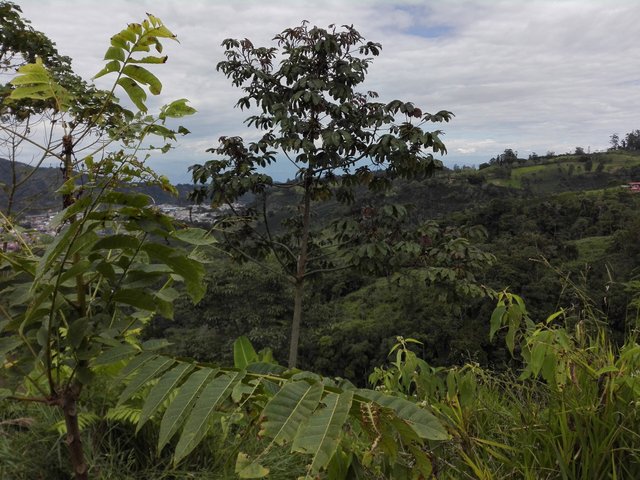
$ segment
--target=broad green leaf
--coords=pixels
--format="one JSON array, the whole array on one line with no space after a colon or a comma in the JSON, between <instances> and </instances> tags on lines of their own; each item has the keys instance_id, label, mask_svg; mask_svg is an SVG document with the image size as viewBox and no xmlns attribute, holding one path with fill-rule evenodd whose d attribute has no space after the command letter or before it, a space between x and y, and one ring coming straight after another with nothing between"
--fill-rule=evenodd
<instances>
[{"instance_id":1,"label":"broad green leaf","mask_svg":"<svg viewBox=\"0 0 640 480\"><path fill-rule=\"evenodd\" d=\"M156 384L152 388L145 400L137 427L136 432L151 418L182 380L194 367L192 364L184 362L179 364L164 374Z\"/></svg>"},{"instance_id":2,"label":"broad green leaf","mask_svg":"<svg viewBox=\"0 0 640 480\"><path fill-rule=\"evenodd\" d=\"M171 345L169 341L165 339L151 339L142 343L141 347L143 351L148 352L152 351L156 351Z\"/></svg>"},{"instance_id":3,"label":"broad green leaf","mask_svg":"<svg viewBox=\"0 0 640 480\"><path fill-rule=\"evenodd\" d=\"M135 81L130 78L126 77L121 77L117 82L125 91L128 96L138 109L142 112L147 112L147 108L144 103L147 97L144 91Z\"/></svg>"},{"instance_id":4,"label":"broad green leaf","mask_svg":"<svg viewBox=\"0 0 640 480\"><path fill-rule=\"evenodd\" d=\"M101 77L110 73L119 71L121 67L121 63L120 62L116 60L112 60L106 64L104 68L99 71L93 78L94 79L100 78Z\"/></svg>"},{"instance_id":5,"label":"broad green leaf","mask_svg":"<svg viewBox=\"0 0 640 480\"><path fill-rule=\"evenodd\" d=\"M120 371L118 376L115 380L119 382L125 379L132 373L136 371L148 362L158 357L158 355L152 353L144 352L134 358L126 364L124 368ZM139 352L138 348L135 350Z\"/></svg>"},{"instance_id":6,"label":"broad green leaf","mask_svg":"<svg viewBox=\"0 0 640 480\"><path fill-rule=\"evenodd\" d=\"M496 333L502 325L502 320L503 316L506 311L506 307L503 305L499 305L501 306L496 307L493 312L491 317L490 324L490 332L489 336L491 341Z\"/></svg>"},{"instance_id":7,"label":"broad green leaf","mask_svg":"<svg viewBox=\"0 0 640 480\"><path fill-rule=\"evenodd\" d=\"M137 250L140 245L140 241L136 236L121 234L114 234L105 237L96 242L92 249L94 250L105 249L124 249Z\"/></svg>"},{"instance_id":8,"label":"broad green leaf","mask_svg":"<svg viewBox=\"0 0 640 480\"><path fill-rule=\"evenodd\" d=\"M93 362L93 366L106 365L114 363L128 358L132 356L140 350L131 345L127 344L122 344L113 348L106 350L99 355Z\"/></svg>"},{"instance_id":9,"label":"broad green leaf","mask_svg":"<svg viewBox=\"0 0 640 480\"><path fill-rule=\"evenodd\" d=\"M89 325L89 319L86 317L82 317L70 323L69 328L67 332L67 340L72 347L77 348L79 347L87 332L87 329Z\"/></svg>"},{"instance_id":10,"label":"broad green leaf","mask_svg":"<svg viewBox=\"0 0 640 480\"><path fill-rule=\"evenodd\" d=\"M13 350L19 346L23 343L21 339L17 337L0 337L0 365L5 355Z\"/></svg>"},{"instance_id":11,"label":"broad green leaf","mask_svg":"<svg viewBox=\"0 0 640 480\"><path fill-rule=\"evenodd\" d=\"M136 42L137 38L137 35L135 31L135 28L131 25L124 29L116 35L120 35L123 39L127 41L132 43Z\"/></svg>"},{"instance_id":12,"label":"broad green leaf","mask_svg":"<svg viewBox=\"0 0 640 480\"><path fill-rule=\"evenodd\" d=\"M177 230L172 233L172 236L176 238L192 245L200 246L205 245L210 245L216 243L216 239L210 233L203 229L197 228L186 228Z\"/></svg>"},{"instance_id":13,"label":"broad green leaf","mask_svg":"<svg viewBox=\"0 0 640 480\"><path fill-rule=\"evenodd\" d=\"M329 393L323 400L326 406L316 411L309 417L307 422L298 432L293 442L292 450L304 453L311 454L313 459L310 468L312 475L327 467L339 444L343 426L348 416L353 397L353 392L346 391L341 394Z\"/></svg>"},{"instance_id":14,"label":"broad green leaf","mask_svg":"<svg viewBox=\"0 0 640 480\"><path fill-rule=\"evenodd\" d=\"M39 100L51 99L55 101L57 110L66 111L69 107L72 97L71 93L63 87L52 77L44 66L41 58L37 57L35 63L22 66L18 70L18 75L10 82L14 87L9 96L10 99L18 100L28 98Z\"/></svg>"},{"instance_id":15,"label":"broad green leaf","mask_svg":"<svg viewBox=\"0 0 640 480\"><path fill-rule=\"evenodd\" d=\"M545 320L545 324L549 324L558 317L565 314L566 313L564 309L562 307L560 310L552 314Z\"/></svg>"},{"instance_id":16,"label":"broad green leaf","mask_svg":"<svg viewBox=\"0 0 640 480\"><path fill-rule=\"evenodd\" d=\"M250 460L248 456L244 453L240 452L237 457L235 469L236 474L241 478L247 478L251 479L256 478L262 478L266 477L269 473L269 469L257 463Z\"/></svg>"},{"instance_id":17,"label":"broad green leaf","mask_svg":"<svg viewBox=\"0 0 640 480\"><path fill-rule=\"evenodd\" d=\"M204 271L203 265L180 254L173 248L155 243L148 243L142 246L142 250L146 251L153 259L164 263L170 267L173 271L184 279L188 294L191 296L192 300L196 303L202 299L206 291L206 287L203 283Z\"/></svg>"},{"instance_id":18,"label":"broad green leaf","mask_svg":"<svg viewBox=\"0 0 640 480\"><path fill-rule=\"evenodd\" d=\"M79 221L68 226L55 236L53 241L48 245L36 268L36 280L41 278L42 275L51 270L53 264L58 260L61 255L70 245L73 238L74 238L81 226ZM35 281L34 286L39 282Z\"/></svg>"},{"instance_id":19,"label":"broad green leaf","mask_svg":"<svg viewBox=\"0 0 640 480\"><path fill-rule=\"evenodd\" d=\"M75 263L67 270L60 276L60 283L63 284L70 279L75 279L75 277L84 273L91 267L91 262L86 259L82 259Z\"/></svg>"},{"instance_id":20,"label":"broad green leaf","mask_svg":"<svg viewBox=\"0 0 640 480\"><path fill-rule=\"evenodd\" d=\"M104 59L105 60L116 60L122 62L124 62L126 57L125 58L125 53L122 49L117 47L111 46L111 48L110 46L105 54Z\"/></svg>"},{"instance_id":21,"label":"broad green leaf","mask_svg":"<svg viewBox=\"0 0 640 480\"><path fill-rule=\"evenodd\" d=\"M105 204L116 204L134 207L140 209L150 204L152 200L148 195L137 193L129 193L123 192L111 191L105 193L99 198L99 202Z\"/></svg>"},{"instance_id":22,"label":"broad green leaf","mask_svg":"<svg viewBox=\"0 0 640 480\"><path fill-rule=\"evenodd\" d=\"M84 196L74 202L72 205L56 214L49 224L54 228L57 228L70 218L86 209L89 205L90 206L93 200L90 196Z\"/></svg>"},{"instance_id":23,"label":"broad green leaf","mask_svg":"<svg viewBox=\"0 0 640 480\"><path fill-rule=\"evenodd\" d=\"M148 382L153 379L154 379L161 373L175 364L175 360L168 358L159 356L143 365L131 380L120 396L117 403L120 404L127 400Z\"/></svg>"},{"instance_id":24,"label":"broad green leaf","mask_svg":"<svg viewBox=\"0 0 640 480\"><path fill-rule=\"evenodd\" d=\"M513 355L515 347L515 337L518 329L520 325L520 319L516 317L509 316L509 323L507 333L505 337L505 342L510 353Z\"/></svg>"},{"instance_id":25,"label":"broad green leaf","mask_svg":"<svg viewBox=\"0 0 640 480\"><path fill-rule=\"evenodd\" d=\"M165 56L159 57L155 56L148 56L138 59L130 58L127 62L134 64L165 64L168 58L169 57Z\"/></svg>"},{"instance_id":26,"label":"broad green leaf","mask_svg":"<svg viewBox=\"0 0 640 480\"><path fill-rule=\"evenodd\" d=\"M151 311L156 311L156 303L154 298L151 294L135 289L125 289L121 288L116 291L112 298L116 302L126 304L142 310Z\"/></svg>"},{"instance_id":27,"label":"broad green leaf","mask_svg":"<svg viewBox=\"0 0 640 480\"><path fill-rule=\"evenodd\" d=\"M178 463L194 449L203 439L211 425L211 419L214 414L216 409L231 393L236 383L244 377L244 372L233 372L235 373L222 375L210 382L204 389L189 416L177 444L174 457L174 464Z\"/></svg>"},{"instance_id":28,"label":"broad green leaf","mask_svg":"<svg viewBox=\"0 0 640 480\"><path fill-rule=\"evenodd\" d=\"M236 368L243 369L249 365L258 361L258 356L248 338L244 336L242 336L235 340L233 345L234 359L234 365Z\"/></svg>"},{"instance_id":29,"label":"broad green leaf","mask_svg":"<svg viewBox=\"0 0 640 480\"><path fill-rule=\"evenodd\" d=\"M123 49L127 51L130 49L129 45L126 39L117 33L116 35L112 36L110 40L111 45L117 48Z\"/></svg>"},{"instance_id":30,"label":"broad green leaf","mask_svg":"<svg viewBox=\"0 0 640 480\"><path fill-rule=\"evenodd\" d=\"M140 83L148 85L149 90L152 94L157 95L161 93L162 85L158 78L148 70L137 65L126 65L123 70L123 74Z\"/></svg>"},{"instance_id":31,"label":"broad green leaf","mask_svg":"<svg viewBox=\"0 0 640 480\"><path fill-rule=\"evenodd\" d=\"M180 118L186 116L191 115L196 113L196 109L187 105L188 99L180 99L174 101L162 109L160 116L161 119L168 118Z\"/></svg>"},{"instance_id":32,"label":"broad green leaf","mask_svg":"<svg viewBox=\"0 0 640 480\"><path fill-rule=\"evenodd\" d=\"M246 384L242 382L236 383L231 394L231 398L234 403L240 403L242 397L246 395L247 397L243 403L243 404L251 398L256 390L261 384L261 379L259 378L250 381Z\"/></svg>"},{"instance_id":33,"label":"broad green leaf","mask_svg":"<svg viewBox=\"0 0 640 480\"><path fill-rule=\"evenodd\" d=\"M269 402L263 411L262 416L266 419L262 425L260 433L273 439L273 443L280 445L293 440L302 422L313 413L319 403L323 390L323 385L319 383L310 384L304 381L285 384Z\"/></svg>"},{"instance_id":34,"label":"broad green leaf","mask_svg":"<svg viewBox=\"0 0 640 480\"><path fill-rule=\"evenodd\" d=\"M215 375L216 371L209 368L203 368L192 374L184 383L180 388L177 395L167 409L161 421L158 446L158 451L160 452L182 425L185 419L192 409L203 388L211 378Z\"/></svg>"},{"instance_id":35,"label":"broad green leaf","mask_svg":"<svg viewBox=\"0 0 640 480\"><path fill-rule=\"evenodd\" d=\"M439 420L432 414L425 409L419 407L414 403L405 399L384 394L380 392L371 390L359 389L356 392L359 396L372 401L383 407L391 409L398 417L406 422L421 438L429 440L448 440L449 436L446 430Z\"/></svg>"}]
</instances>

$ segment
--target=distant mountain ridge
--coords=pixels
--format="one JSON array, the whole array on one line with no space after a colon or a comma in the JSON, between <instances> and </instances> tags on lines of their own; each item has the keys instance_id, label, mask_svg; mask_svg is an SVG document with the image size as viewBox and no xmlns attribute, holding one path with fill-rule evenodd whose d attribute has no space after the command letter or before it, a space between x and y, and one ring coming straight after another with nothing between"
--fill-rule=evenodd
<instances>
[{"instance_id":1,"label":"distant mountain ridge","mask_svg":"<svg viewBox=\"0 0 640 480\"><path fill-rule=\"evenodd\" d=\"M54 192L63 184L62 172L59 168L49 167L40 167L34 172L32 166L18 162L13 166L11 161L0 157L0 211L6 212L8 205L11 186L14 182L14 174L18 183L28 175L32 176L16 190L12 208L12 212L37 213L49 210L59 210L61 206L61 197ZM156 204L169 203L179 205L185 205L189 204L188 196L194 187L189 184L180 184L175 186L179 193L178 198L154 185L150 186L138 185L130 187L135 191L149 195Z\"/></svg>"}]
</instances>

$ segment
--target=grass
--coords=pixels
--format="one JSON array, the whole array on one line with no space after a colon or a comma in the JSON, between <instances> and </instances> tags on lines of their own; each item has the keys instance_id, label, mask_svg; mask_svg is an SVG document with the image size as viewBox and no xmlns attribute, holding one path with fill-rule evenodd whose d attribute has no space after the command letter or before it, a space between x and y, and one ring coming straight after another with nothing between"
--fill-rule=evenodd
<instances>
[{"instance_id":1,"label":"grass","mask_svg":"<svg viewBox=\"0 0 640 480\"><path fill-rule=\"evenodd\" d=\"M631 168L640 166L640 155L627 152L607 152L590 154L592 165L590 172L586 171L583 157L570 154L557 156L535 165L514 166L509 172L509 178L501 178L501 174L505 173L502 168L495 166L488 167L480 171L488 177L487 182L493 185L516 189L522 189L526 186L525 182L532 188L537 189L541 188L549 193L563 189L559 175L568 175L571 169L573 175L596 174L596 169L599 163L603 161L603 170L608 173L614 174L623 168Z\"/></svg>"},{"instance_id":2,"label":"grass","mask_svg":"<svg viewBox=\"0 0 640 480\"><path fill-rule=\"evenodd\" d=\"M522 362L518 371L496 373L473 364L446 369L435 369L417 359L413 352L403 348L403 356L387 369L377 369L375 378L378 388L390 390L425 403L448 425L452 440L431 445L438 479L480 479L484 480L531 479L558 479L575 480L640 478L640 407L637 402L640 388L637 372L640 367L640 347L632 333L622 347L614 347L592 310L584 309L580 321L559 315L555 319L534 324L515 301L498 317L503 327L515 333L514 358Z\"/></svg>"},{"instance_id":3,"label":"grass","mask_svg":"<svg viewBox=\"0 0 640 480\"><path fill-rule=\"evenodd\" d=\"M136 435L134 426L123 422L100 422L89 427L84 431L83 442L88 463L90 467L90 478L102 480L185 480L192 479L227 480L237 479L235 472L235 460L239 450L255 456L265 448L264 442L258 438L256 428L223 438L219 429L184 462L176 466L171 465L168 448L158 456L156 452L157 430L146 428ZM0 478L4 480L69 480L67 450L63 435L59 434L53 426L60 420L55 410L41 405L19 405L4 402L0 407ZM304 457L289 455L287 450L276 447L266 456L265 461L271 469L270 479L287 480L304 475L305 469Z\"/></svg>"},{"instance_id":4,"label":"grass","mask_svg":"<svg viewBox=\"0 0 640 480\"><path fill-rule=\"evenodd\" d=\"M606 256L605 253L609 247L612 240L611 236L594 236L590 237L586 237L572 242L578 249L578 259L575 261L581 264L587 263L588 264L592 264L600 260Z\"/></svg>"}]
</instances>

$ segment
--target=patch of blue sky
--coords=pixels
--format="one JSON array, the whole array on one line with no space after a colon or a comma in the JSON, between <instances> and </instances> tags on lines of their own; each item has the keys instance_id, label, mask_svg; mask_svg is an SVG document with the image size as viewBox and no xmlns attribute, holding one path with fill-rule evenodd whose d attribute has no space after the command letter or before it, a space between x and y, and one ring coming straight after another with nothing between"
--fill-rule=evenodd
<instances>
[{"instance_id":1,"label":"patch of blue sky","mask_svg":"<svg viewBox=\"0 0 640 480\"><path fill-rule=\"evenodd\" d=\"M416 2L412 4L403 5L399 5L394 9L407 15L411 20L409 26L401 29L402 33L425 38L438 38L450 36L453 32L454 28L450 25L445 24L433 21L432 9L427 5L420 2Z\"/></svg>"}]
</instances>

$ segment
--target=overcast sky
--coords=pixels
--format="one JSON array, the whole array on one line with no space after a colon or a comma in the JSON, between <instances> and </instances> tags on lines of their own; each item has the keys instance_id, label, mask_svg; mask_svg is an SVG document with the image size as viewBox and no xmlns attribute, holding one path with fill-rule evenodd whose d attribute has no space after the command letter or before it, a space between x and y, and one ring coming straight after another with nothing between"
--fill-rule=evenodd
<instances>
[{"instance_id":1,"label":"overcast sky","mask_svg":"<svg viewBox=\"0 0 640 480\"><path fill-rule=\"evenodd\" d=\"M378 90L382 102L396 99L413 102L424 111L451 110L456 116L452 123L442 125L449 154L443 159L447 165L478 164L511 147L521 155L571 152L577 146L593 150L606 149L611 132L622 134L640 127L640 2L636 0L562 1L401 0L389 1L344 0L302 1L199 0L110 1L20 0L25 17L57 43L60 52L73 58L76 72L88 79L100 69L109 38L130 22L143 20L146 11L158 16L178 36L180 44L168 46L169 62L155 71L163 83L162 104L177 98L188 98L199 114L182 122L193 133L181 140L178 148L163 158L153 158L153 167L176 182L189 182L188 166L212 158L204 150L215 145L221 135L247 135L242 121L248 114L232 108L240 94L214 66L223 58L220 42L226 38L250 38L255 45L270 45L272 36L286 28L295 26L305 19L318 26L352 24L366 39L382 43L382 55L374 60L363 90ZM284 164L270 173L281 179L292 173Z\"/></svg>"}]
</instances>

